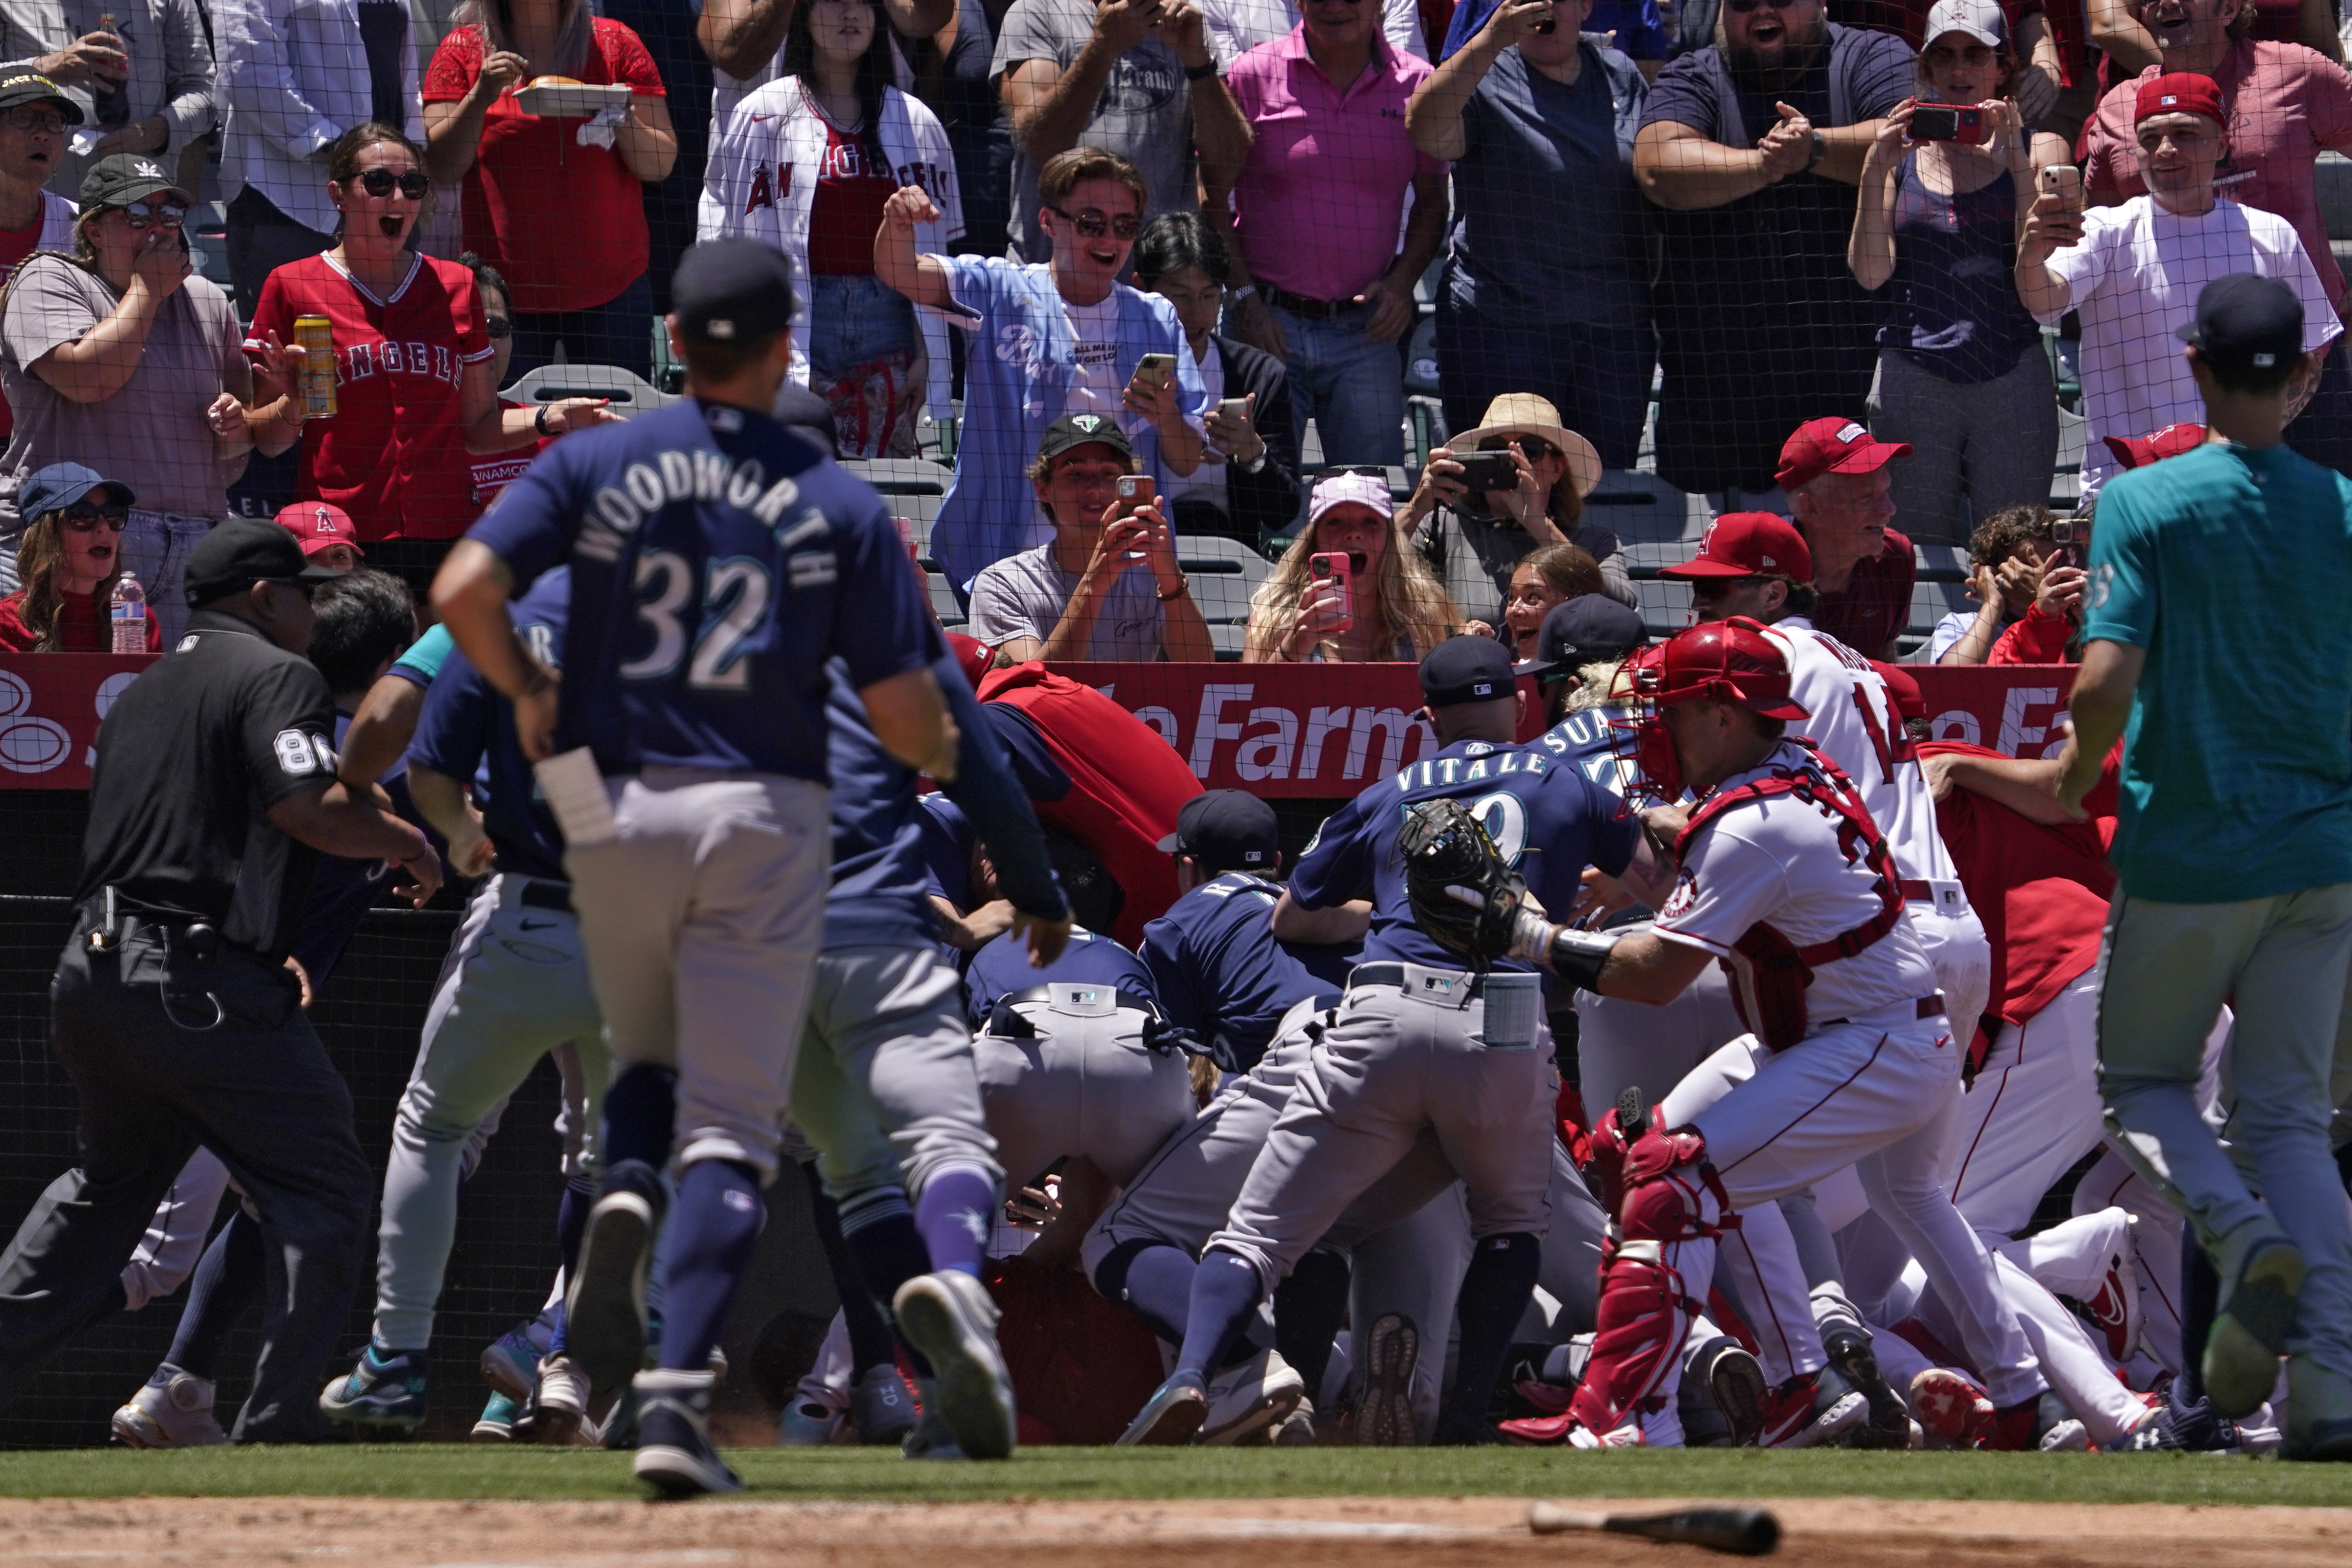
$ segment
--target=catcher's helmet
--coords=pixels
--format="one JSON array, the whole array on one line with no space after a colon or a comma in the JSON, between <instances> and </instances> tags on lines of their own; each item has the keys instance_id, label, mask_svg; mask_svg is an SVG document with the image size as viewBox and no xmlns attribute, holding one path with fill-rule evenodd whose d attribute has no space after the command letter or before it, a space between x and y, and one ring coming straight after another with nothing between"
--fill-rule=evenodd
<instances>
[{"instance_id":1,"label":"catcher's helmet","mask_svg":"<svg viewBox=\"0 0 2352 1568\"><path fill-rule=\"evenodd\" d=\"M1650 702L1664 705L1702 701L1737 704L1771 719L1802 720L1808 711L1790 701L1791 677L1785 653L1759 623L1740 616L1727 620L1692 626L1665 643L1656 662L1636 672L1636 691Z\"/></svg>"}]
</instances>

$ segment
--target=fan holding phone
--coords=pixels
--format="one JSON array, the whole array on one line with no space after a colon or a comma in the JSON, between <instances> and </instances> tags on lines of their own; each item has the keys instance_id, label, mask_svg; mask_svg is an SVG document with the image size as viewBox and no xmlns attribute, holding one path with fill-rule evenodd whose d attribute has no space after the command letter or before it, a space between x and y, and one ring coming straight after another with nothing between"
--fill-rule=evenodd
<instances>
[{"instance_id":1,"label":"fan holding phone","mask_svg":"<svg viewBox=\"0 0 2352 1568\"><path fill-rule=\"evenodd\" d=\"M1918 95L1890 112L1866 156L1848 250L1849 267L1864 289L1888 288L1881 324L1878 390L1870 413L1874 435L1914 446L1913 459L1894 470L1893 497L1906 530L1922 542L1964 543L1969 517L2046 498L2058 438L2053 392L2040 330L2011 284L2014 247L2041 170L2075 174L2063 139L2024 131L2013 95L2019 70L2006 17L1994 0L1943 0L1930 14L1917 66Z\"/></svg>"},{"instance_id":2,"label":"fan holding phone","mask_svg":"<svg viewBox=\"0 0 2352 1568\"><path fill-rule=\"evenodd\" d=\"M1383 476L1339 469L1318 479L1308 501L1308 521L1253 600L1243 657L1252 663L1416 661L1452 632L1463 618L1431 570L1409 546L1395 519L1394 505Z\"/></svg>"}]
</instances>

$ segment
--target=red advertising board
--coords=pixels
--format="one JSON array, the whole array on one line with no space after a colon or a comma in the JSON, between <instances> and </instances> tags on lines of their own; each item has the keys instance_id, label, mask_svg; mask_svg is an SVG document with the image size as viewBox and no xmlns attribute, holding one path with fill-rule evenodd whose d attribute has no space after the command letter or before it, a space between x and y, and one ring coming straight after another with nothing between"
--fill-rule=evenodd
<instances>
[{"instance_id":1,"label":"red advertising board","mask_svg":"<svg viewBox=\"0 0 2352 1568\"><path fill-rule=\"evenodd\" d=\"M1209 788L1241 788L1266 797L1346 797L1433 747L1433 737L1412 716L1420 703L1412 667L1407 664L1286 665L1103 664L1059 665L1060 672L1101 689L1159 731ZM152 659L97 654L0 654L0 789L87 789L97 727L114 697ZM1965 739L2021 757L2041 757L2057 739L2056 722L2074 671L2069 665L1990 669L1914 667L1938 737Z\"/></svg>"}]
</instances>

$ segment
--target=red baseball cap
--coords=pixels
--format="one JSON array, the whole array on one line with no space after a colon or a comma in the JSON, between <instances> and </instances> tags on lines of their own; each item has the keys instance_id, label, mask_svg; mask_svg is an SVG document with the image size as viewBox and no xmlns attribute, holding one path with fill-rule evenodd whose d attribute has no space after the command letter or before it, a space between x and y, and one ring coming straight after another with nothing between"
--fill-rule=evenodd
<instances>
[{"instance_id":1,"label":"red baseball cap","mask_svg":"<svg viewBox=\"0 0 2352 1568\"><path fill-rule=\"evenodd\" d=\"M2165 73L2140 86L2136 98L2134 123L2165 113L2188 113L2200 116L2225 127L2229 122L2219 84L2210 77L2190 72Z\"/></svg>"},{"instance_id":2,"label":"red baseball cap","mask_svg":"<svg viewBox=\"0 0 2352 1568\"><path fill-rule=\"evenodd\" d=\"M2200 423L2182 423L2168 426L2144 437L2105 436L2104 441L2116 460L2126 469L2139 467L2190 451L2206 443L2207 428Z\"/></svg>"},{"instance_id":3,"label":"red baseball cap","mask_svg":"<svg viewBox=\"0 0 2352 1568\"><path fill-rule=\"evenodd\" d=\"M1689 562L1660 569L1660 577L1679 579L1783 576L1799 582L1811 582L1814 573L1808 546L1790 520L1768 512L1722 514L1708 526L1698 553Z\"/></svg>"},{"instance_id":4,"label":"red baseball cap","mask_svg":"<svg viewBox=\"0 0 2352 1568\"><path fill-rule=\"evenodd\" d=\"M365 557L357 538L354 522L343 509L328 503L310 501L295 503L281 509L274 519L296 537L307 559L336 544L349 545L357 556Z\"/></svg>"},{"instance_id":5,"label":"red baseball cap","mask_svg":"<svg viewBox=\"0 0 2352 1568\"><path fill-rule=\"evenodd\" d=\"M1915 677L1901 665L1874 659L1871 664L1885 683L1898 717L1904 720L1923 719L1927 715L1924 695Z\"/></svg>"},{"instance_id":6,"label":"red baseball cap","mask_svg":"<svg viewBox=\"0 0 2352 1568\"><path fill-rule=\"evenodd\" d=\"M992 665L993 651L986 644L964 633L948 631L945 634L950 653L961 668L971 685L976 689Z\"/></svg>"},{"instance_id":7,"label":"red baseball cap","mask_svg":"<svg viewBox=\"0 0 2352 1568\"><path fill-rule=\"evenodd\" d=\"M1793 490L1830 472L1858 474L1873 472L1890 461L1911 455L1910 444L1878 442L1861 423L1832 416L1807 421L1794 431L1783 445L1775 481L1785 490Z\"/></svg>"}]
</instances>

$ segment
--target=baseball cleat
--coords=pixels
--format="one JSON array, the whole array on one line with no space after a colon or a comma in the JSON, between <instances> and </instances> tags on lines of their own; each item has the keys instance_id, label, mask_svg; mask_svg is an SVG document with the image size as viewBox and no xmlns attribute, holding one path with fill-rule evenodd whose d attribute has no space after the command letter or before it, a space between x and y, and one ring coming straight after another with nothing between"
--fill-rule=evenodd
<instances>
[{"instance_id":1,"label":"baseball cleat","mask_svg":"<svg viewBox=\"0 0 2352 1568\"><path fill-rule=\"evenodd\" d=\"M2288 1387L2282 1458L2292 1460L2352 1462L2352 1380L2315 1362L2308 1354L2299 1354L2289 1357L2286 1373Z\"/></svg>"},{"instance_id":2,"label":"baseball cleat","mask_svg":"<svg viewBox=\"0 0 2352 1568\"><path fill-rule=\"evenodd\" d=\"M1715 1339L1700 1349L1691 1368L1699 1374L1729 1428L1732 1448L1758 1447L1765 1431L1772 1392L1758 1359L1737 1341L1726 1336Z\"/></svg>"},{"instance_id":3,"label":"baseball cleat","mask_svg":"<svg viewBox=\"0 0 2352 1568\"><path fill-rule=\"evenodd\" d=\"M535 1319L512 1328L483 1349L479 1361L480 1375L485 1385L512 1396L519 1405L528 1403L536 1385L538 1368L551 1333L551 1326Z\"/></svg>"},{"instance_id":4,"label":"baseball cleat","mask_svg":"<svg viewBox=\"0 0 2352 1568\"><path fill-rule=\"evenodd\" d=\"M895 1321L907 1340L932 1364L937 1391L937 1408L965 1454L979 1460L1008 1458L1016 1445L1017 1425L1010 1376L993 1333L1001 1314L983 1284L973 1276L953 1270L918 1276L900 1286L891 1304Z\"/></svg>"},{"instance_id":5,"label":"baseball cleat","mask_svg":"<svg viewBox=\"0 0 2352 1568\"><path fill-rule=\"evenodd\" d=\"M1855 1448L1905 1450L1910 1446L1911 1419L1906 1406L1882 1375L1867 1330L1843 1322L1833 1323L1822 1336L1830 1364L1848 1385L1864 1396L1867 1410L1865 1421L1847 1434L1844 1445Z\"/></svg>"},{"instance_id":6,"label":"baseball cleat","mask_svg":"<svg viewBox=\"0 0 2352 1568\"><path fill-rule=\"evenodd\" d=\"M384 1352L371 1343L349 1375L331 1381L320 1395L319 1407L331 1421L344 1427L412 1434L423 1425L427 1413L424 1352Z\"/></svg>"},{"instance_id":7,"label":"baseball cleat","mask_svg":"<svg viewBox=\"0 0 2352 1568\"><path fill-rule=\"evenodd\" d=\"M212 1380L200 1378L166 1364L154 1375L163 1382L149 1382L112 1415L111 1425L113 1439L130 1448L154 1449L216 1446L229 1441L214 1413L215 1385Z\"/></svg>"},{"instance_id":8,"label":"baseball cleat","mask_svg":"<svg viewBox=\"0 0 2352 1568\"><path fill-rule=\"evenodd\" d=\"M1609 1433L1596 1436L1580 1427L1574 1427L1567 1435L1567 1446L1574 1448L1593 1450L1647 1447L1646 1438L1641 1423L1637 1420L1625 1424Z\"/></svg>"},{"instance_id":9,"label":"baseball cleat","mask_svg":"<svg viewBox=\"0 0 2352 1568\"><path fill-rule=\"evenodd\" d=\"M885 1364L869 1368L852 1389L850 1413L856 1440L859 1445L900 1447L919 1419L911 1391L897 1365ZM813 1403L796 1396L795 1404Z\"/></svg>"},{"instance_id":10,"label":"baseball cleat","mask_svg":"<svg viewBox=\"0 0 2352 1568\"><path fill-rule=\"evenodd\" d=\"M2281 1235L2252 1242L2232 1281L2224 1276L2225 1291L2203 1351L2202 1370L2207 1396L2218 1415L2233 1419L2252 1414L2273 1392L2306 1268L2301 1250Z\"/></svg>"},{"instance_id":11,"label":"baseball cleat","mask_svg":"<svg viewBox=\"0 0 2352 1568\"><path fill-rule=\"evenodd\" d=\"M1910 1403L1926 1432L1948 1448L1974 1448L1990 1433L1997 1413L1985 1391L1962 1374L1948 1368L1929 1367L1916 1375L1910 1387Z\"/></svg>"},{"instance_id":12,"label":"baseball cleat","mask_svg":"<svg viewBox=\"0 0 2352 1568\"><path fill-rule=\"evenodd\" d=\"M919 1390L927 1407L900 1442L901 1457L913 1460L961 1460L968 1458L943 1417L935 1410L935 1385L923 1379Z\"/></svg>"},{"instance_id":13,"label":"baseball cleat","mask_svg":"<svg viewBox=\"0 0 2352 1568\"><path fill-rule=\"evenodd\" d=\"M1116 1442L1116 1446L1179 1446L1192 1443L1204 1422L1208 1405L1206 1382L1200 1374L1181 1368L1158 1388Z\"/></svg>"},{"instance_id":14,"label":"baseball cleat","mask_svg":"<svg viewBox=\"0 0 2352 1568\"><path fill-rule=\"evenodd\" d=\"M1272 1432L1272 1444L1278 1447L1318 1447L1315 1425L1315 1412L1311 1403L1303 1398Z\"/></svg>"},{"instance_id":15,"label":"baseball cleat","mask_svg":"<svg viewBox=\"0 0 2352 1568\"><path fill-rule=\"evenodd\" d=\"M1304 1379L1276 1352L1267 1348L1243 1364L1213 1377L1207 1385L1208 1404L1200 1441L1208 1446L1227 1446L1241 1442L1285 1421L1305 1397Z\"/></svg>"},{"instance_id":16,"label":"baseball cleat","mask_svg":"<svg viewBox=\"0 0 2352 1568\"><path fill-rule=\"evenodd\" d=\"M1869 1420L1867 1397L1849 1386L1834 1371L1825 1370L1793 1377L1770 1393L1765 1403L1765 1422L1759 1445L1767 1448L1798 1449L1831 1444Z\"/></svg>"},{"instance_id":17,"label":"baseball cleat","mask_svg":"<svg viewBox=\"0 0 2352 1568\"><path fill-rule=\"evenodd\" d=\"M514 1440L516 1421L520 1410L520 1403L501 1389L491 1393L481 1414L469 1431L469 1442L508 1444Z\"/></svg>"},{"instance_id":18,"label":"baseball cleat","mask_svg":"<svg viewBox=\"0 0 2352 1568\"><path fill-rule=\"evenodd\" d=\"M709 1419L714 1380L709 1370L692 1372L657 1370L636 1374L633 1385L637 1396L639 1440L633 1464L634 1474L663 1498L671 1500L744 1490L744 1484L721 1459L709 1437Z\"/></svg>"},{"instance_id":19,"label":"baseball cleat","mask_svg":"<svg viewBox=\"0 0 2352 1568\"><path fill-rule=\"evenodd\" d=\"M777 1441L778 1447L803 1448L825 1447L846 1440L849 1426L848 1410L796 1389L787 1402L779 1420Z\"/></svg>"},{"instance_id":20,"label":"baseball cleat","mask_svg":"<svg viewBox=\"0 0 2352 1568\"><path fill-rule=\"evenodd\" d=\"M2033 1397L1995 1410L1994 1420L1982 1446L1990 1451L2082 1451L2088 1448L2087 1429L2055 1392L2045 1389Z\"/></svg>"},{"instance_id":21,"label":"baseball cleat","mask_svg":"<svg viewBox=\"0 0 2352 1568\"><path fill-rule=\"evenodd\" d=\"M2127 1250L2114 1259L2096 1293L2081 1303L2082 1313L2099 1333L2109 1358L2119 1364L2129 1360L2138 1343L2143 1323L2137 1266Z\"/></svg>"},{"instance_id":22,"label":"baseball cleat","mask_svg":"<svg viewBox=\"0 0 2352 1568\"><path fill-rule=\"evenodd\" d=\"M1420 1348L1418 1328L1410 1317L1391 1312L1375 1320L1366 1340L1364 1391L1356 1429L1358 1446L1402 1447L1419 1442L1412 1407L1412 1379Z\"/></svg>"},{"instance_id":23,"label":"baseball cleat","mask_svg":"<svg viewBox=\"0 0 2352 1568\"><path fill-rule=\"evenodd\" d=\"M643 1364L649 1331L645 1298L646 1274L660 1217L654 1197L625 1185L609 1189L597 1200L586 1222L566 1303L567 1354L596 1391L615 1390L626 1384Z\"/></svg>"},{"instance_id":24,"label":"baseball cleat","mask_svg":"<svg viewBox=\"0 0 2352 1568\"><path fill-rule=\"evenodd\" d=\"M532 1441L542 1445L569 1446L576 1441L586 1419L586 1408L591 1393L588 1378L568 1355L560 1354L547 1357L541 1364L534 1394L529 1407Z\"/></svg>"}]
</instances>

